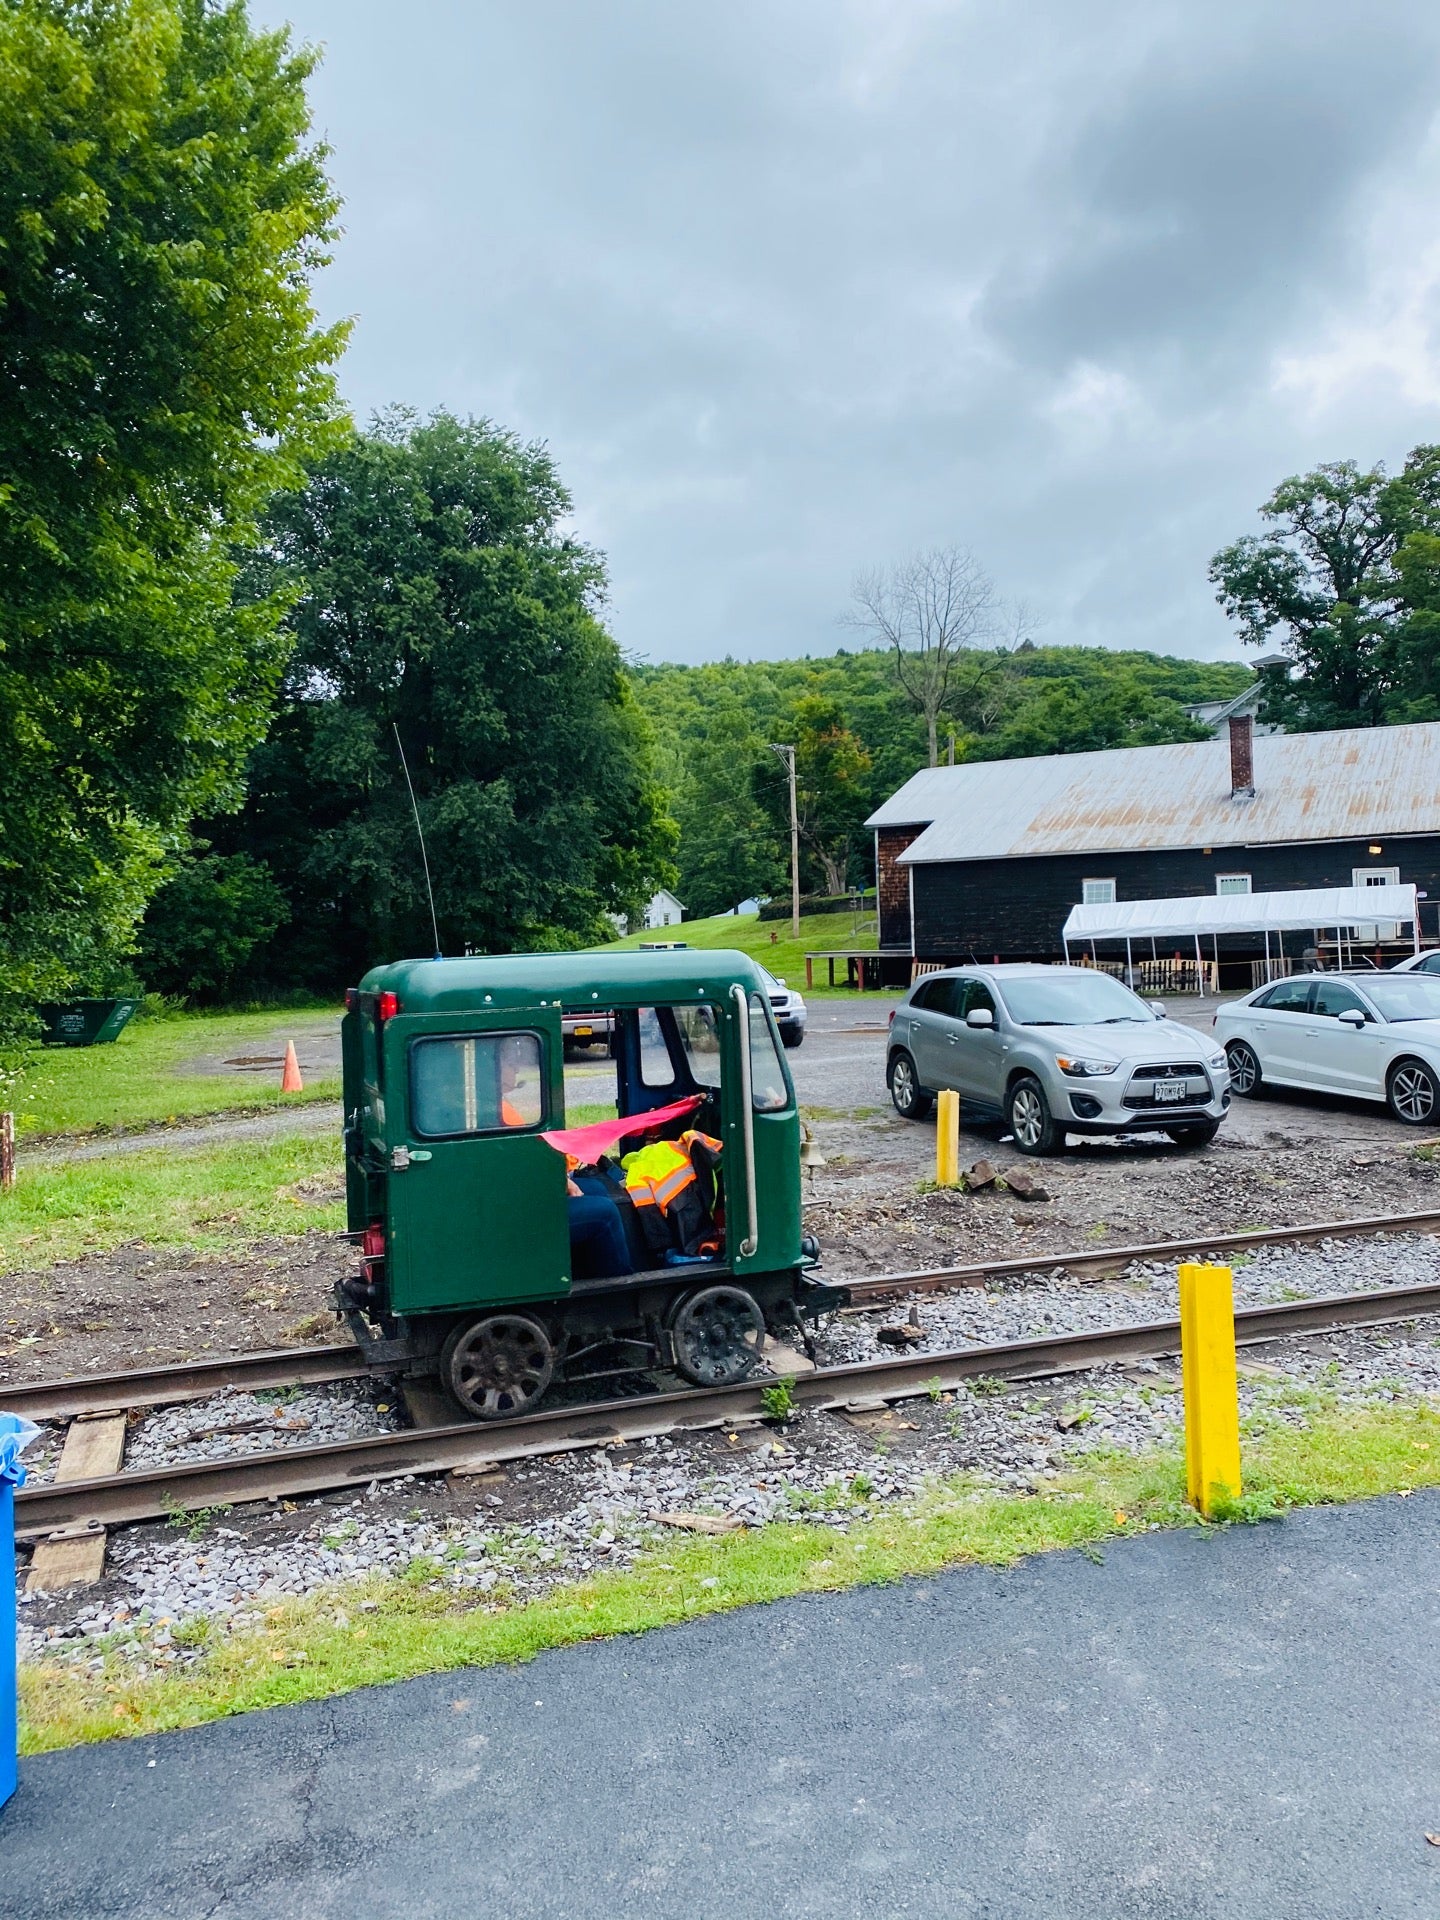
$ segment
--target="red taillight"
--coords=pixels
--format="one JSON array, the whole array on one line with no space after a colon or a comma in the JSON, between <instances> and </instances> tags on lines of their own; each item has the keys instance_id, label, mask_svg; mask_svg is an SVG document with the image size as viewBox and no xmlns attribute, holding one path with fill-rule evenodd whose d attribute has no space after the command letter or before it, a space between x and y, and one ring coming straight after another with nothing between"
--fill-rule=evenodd
<instances>
[{"instance_id":1,"label":"red taillight","mask_svg":"<svg viewBox=\"0 0 1440 1920\"><path fill-rule=\"evenodd\" d=\"M344 1002L347 1012L353 1012L358 1008L360 996L358 987L345 990Z\"/></svg>"},{"instance_id":2,"label":"red taillight","mask_svg":"<svg viewBox=\"0 0 1440 1920\"><path fill-rule=\"evenodd\" d=\"M398 995L391 991L382 991L377 998L377 1018L382 1023L398 1015L400 1011Z\"/></svg>"},{"instance_id":3,"label":"red taillight","mask_svg":"<svg viewBox=\"0 0 1440 1920\"><path fill-rule=\"evenodd\" d=\"M893 1022L896 1015L896 1009L892 1008L888 1014L887 1023L887 1029L893 1027Z\"/></svg>"},{"instance_id":4,"label":"red taillight","mask_svg":"<svg viewBox=\"0 0 1440 1920\"><path fill-rule=\"evenodd\" d=\"M382 1258L385 1253L385 1233L383 1225L379 1223L373 1223L364 1229L361 1244L362 1254L367 1258Z\"/></svg>"}]
</instances>

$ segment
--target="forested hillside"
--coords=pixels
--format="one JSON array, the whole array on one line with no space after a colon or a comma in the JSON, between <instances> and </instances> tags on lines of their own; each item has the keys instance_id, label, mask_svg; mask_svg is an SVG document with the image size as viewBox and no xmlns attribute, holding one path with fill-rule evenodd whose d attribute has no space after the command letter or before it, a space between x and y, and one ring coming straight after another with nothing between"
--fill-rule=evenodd
<instances>
[{"instance_id":1,"label":"forested hillside","mask_svg":"<svg viewBox=\"0 0 1440 1920\"><path fill-rule=\"evenodd\" d=\"M747 895L776 891L787 882L788 822L785 769L770 743L796 745L804 887L815 894L869 882L869 839L860 826L869 811L927 762L924 724L898 687L890 654L873 649L779 661L631 667L637 699L658 736L660 780L670 789L679 826L679 895L692 915L723 911ZM974 652L960 663L961 691L941 731L942 741L955 734L957 759L994 759L1203 738L1184 710L1187 702L1231 697L1248 683L1251 671L1244 665L1190 661L1141 652L1026 646L1012 652Z\"/></svg>"}]
</instances>

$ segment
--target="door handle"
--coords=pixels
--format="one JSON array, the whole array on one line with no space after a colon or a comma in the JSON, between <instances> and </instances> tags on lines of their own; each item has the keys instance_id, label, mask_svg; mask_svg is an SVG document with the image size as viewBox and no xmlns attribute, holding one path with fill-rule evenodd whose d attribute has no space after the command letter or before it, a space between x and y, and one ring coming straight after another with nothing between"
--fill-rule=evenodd
<instances>
[{"instance_id":1,"label":"door handle","mask_svg":"<svg viewBox=\"0 0 1440 1920\"><path fill-rule=\"evenodd\" d=\"M411 1149L404 1145L398 1145L392 1151L390 1157L390 1168L396 1172L404 1171L413 1163L429 1162L433 1156L429 1150Z\"/></svg>"}]
</instances>

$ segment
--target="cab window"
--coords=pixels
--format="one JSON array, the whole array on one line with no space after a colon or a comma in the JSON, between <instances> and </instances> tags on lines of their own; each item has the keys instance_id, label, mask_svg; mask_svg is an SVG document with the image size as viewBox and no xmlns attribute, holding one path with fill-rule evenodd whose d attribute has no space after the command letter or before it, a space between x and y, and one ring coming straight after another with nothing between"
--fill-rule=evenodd
<instances>
[{"instance_id":1,"label":"cab window","mask_svg":"<svg viewBox=\"0 0 1440 1920\"><path fill-rule=\"evenodd\" d=\"M415 1133L426 1138L526 1130L539 1126L545 1114L542 1036L531 1032L427 1037L413 1041L410 1050L411 1115Z\"/></svg>"},{"instance_id":2,"label":"cab window","mask_svg":"<svg viewBox=\"0 0 1440 1920\"><path fill-rule=\"evenodd\" d=\"M752 1107L758 1112L779 1112L789 1105L790 1095L764 1002L752 996L749 1000L749 1033Z\"/></svg>"},{"instance_id":3,"label":"cab window","mask_svg":"<svg viewBox=\"0 0 1440 1920\"><path fill-rule=\"evenodd\" d=\"M678 1032L691 1077L697 1086L718 1089L722 1084L722 1064L718 1025L714 1009L705 1005L682 1005L674 1008Z\"/></svg>"},{"instance_id":4,"label":"cab window","mask_svg":"<svg viewBox=\"0 0 1440 1920\"><path fill-rule=\"evenodd\" d=\"M996 1003L993 993L984 982L977 980L969 980L964 983L965 993L963 1004L957 1011L961 1018L974 1010L989 1010L994 1017L996 1010Z\"/></svg>"},{"instance_id":5,"label":"cab window","mask_svg":"<svg viewBox=\"0 0 1440 1920\"><path fill-rule=\"evenodd\" d=\"M675 1082L675 1068L657 1012L653 1007L643 1007L638 1011L640 1076L643 1086L654 1089L671 1088Z\"/></svg>"}]
</instances>

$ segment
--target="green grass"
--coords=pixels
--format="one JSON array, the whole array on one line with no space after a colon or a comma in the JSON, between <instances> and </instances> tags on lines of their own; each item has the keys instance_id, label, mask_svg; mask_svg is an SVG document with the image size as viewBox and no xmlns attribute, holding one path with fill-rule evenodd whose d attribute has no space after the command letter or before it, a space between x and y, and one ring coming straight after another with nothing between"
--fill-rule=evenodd
<instances>
[{"instance_id":1,"label":"green grass","mask_svg":"<svg viewBox=\"0 0 1440 1920\"><path fill-rule=\"evenodd\" d=\"M802 916L800 941L792 940L789 919L761 922L757 914L737 915L729 914L685 922L678 927L631 934L601 950L633 950L643 943L677 938L699 949L734 948L751 955L773 972L803 992L829 996L824 967L816 963L814 989L805 988L805 953L848 949L875 951L877 944L873 915L860 917L860 925L869 929L855 934L855 917L847 912ZM838 983L834 994L858 997ZM837 967L837 977L843 981L843 971Z\"/></svg>"},{"instance_id":2,"label":"green grass","mask_svg":"<svg viewBox=\"0 0 1440 1920\"><path fill-rule=\"evenodd\" d=\"M336 1230L345 1227L344 1200L315 1203L314 1193L338 1189L343 1180L338 1139L326 1132L174 1153L158 1148L66 1163L21 1163L15 1189L0 1198L0 1271L42 1266L135 1241L218 1251L233 1250L238 1242L266 1235L300 1233L313 1228Z\"/></svg>"},{"instance_id":3,"label":"green grass","mask_svg":"<svg viewBox=\"0 0 1440 1920\"><path fill-rule=\"evenodd\" d=\"M192 1015L130 1023L114 1044L89 1048L44 1048L34 1055L13 1097L19 1136L29 1137L133 1128L224 1111L251 1110L340 1097L339 1075L308 1079L303 1095L279 1093L280 1069L258 1073L236 1071L210 1076L177 1072L180 1064L206 1054L225 1058L256 1052L278 1036L294 1036L303 1062L305 1036L335 1030L339 1009L334 1014L314 1011Z\"/></svg>"},{"instance_id":4,"label":"green grass","mask_svg":"<svg viewBox=\"0 0 1440 1920\"><path fill-rule=\"evenodd\" d=\"M1150 1528L1204 1525L1183 1502L1183 1464L1176 1454L1099 1457L1040 1496L974 1494L962 1480L938 1486L913 1504L873 1509L844 1535L823 1527L782 1522L731 1536L686 1538L649 1553L631 1570L595 1577L523 1605L455 1597L436 1584L427 1568L278 1605L267 1612L264 1630L230 1637L198 1625L186 1631L207 1650L190 1668L141 1679L112 1652L98 1673L49 1663L21 1669L22 1751L27 1754L124 1735L183 1728L251 1709L317 1698L419 1674L525 1661L546 1650L613 1635L635 1633L793 1594L889 1583L959 1565L1011 1566L1028 1554L1070 1547L1098 1560L1105 1542ZM1296 1506L1407 1492L1440 1484L1440 1412L1418 1404L1357 1414L1328 1407L1304 1430L1278 1429L1246 1448L1246 1494L1236 1518L1257 1521Z\"/></svg>"}]
</instances>

